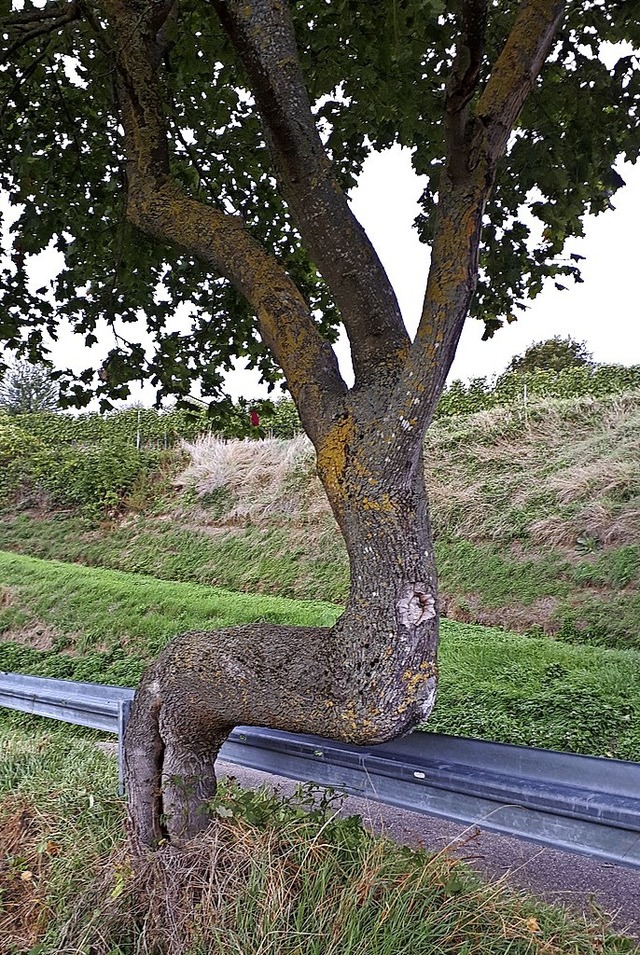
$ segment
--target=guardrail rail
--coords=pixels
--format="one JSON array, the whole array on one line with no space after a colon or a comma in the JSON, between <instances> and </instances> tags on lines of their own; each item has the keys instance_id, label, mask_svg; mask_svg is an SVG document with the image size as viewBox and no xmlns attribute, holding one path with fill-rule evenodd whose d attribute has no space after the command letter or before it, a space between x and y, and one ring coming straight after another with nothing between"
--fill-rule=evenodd
<instances>
[{"instance_id":1,"label":"guardrail rail","mask_svg":"<svg viewBox=\"0 0 640 955\"><path fill-rule=\"evenodd\" d=\"M640 763L585 756L420 732L379 746L355 747L318 737L251 727L236 727L219 753L222 760L279 775L320 784L408 810L440 817L524 838L552 847L584 853L608 861L640 868ZM0 705L117 734L120 793L122 789L123 736L134 693L132 689L27 676L0 672Z\"/></svg>"}]
</instances>

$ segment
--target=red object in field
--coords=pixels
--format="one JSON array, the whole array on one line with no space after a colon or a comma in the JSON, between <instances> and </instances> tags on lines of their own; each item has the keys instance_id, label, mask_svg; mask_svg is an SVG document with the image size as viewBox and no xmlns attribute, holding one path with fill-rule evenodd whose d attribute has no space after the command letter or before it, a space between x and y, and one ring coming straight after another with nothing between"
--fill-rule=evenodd
<instances>
[{"instance_id":1,"label":"red object in field","mask_svg":"<svg viewBox=\"0 0 640 955\"><path fill-rule=\"evenodd\" d=\"M256 410L251 410L250 415L250 422L253 427L259 427L260 423L259 415Z\"/></svg>"}]
</instances>

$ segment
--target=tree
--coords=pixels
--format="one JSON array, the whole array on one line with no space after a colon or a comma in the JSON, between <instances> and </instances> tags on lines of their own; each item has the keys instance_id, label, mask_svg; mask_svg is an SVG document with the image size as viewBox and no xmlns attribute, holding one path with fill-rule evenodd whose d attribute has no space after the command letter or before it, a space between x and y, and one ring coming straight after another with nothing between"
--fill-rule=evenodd
<instances>
[{"instance_id":1,"label":"tree","mask_svg":"<svg viewBox=\"0 0 640 955\"><path fill-rule=\"evenodd\" d=\"M38 350L57 317L48 297L30 290L23 258L54 242L67 265L53 285L57 306L91 345L102 316L119 338L100 371L97 393L127 397L128 382L145 374L165 393L186 394L195 376L215 401L221 392L220 370L240 353L272 382L281 372L316 451L318 471L350 555L351 589L345 612L332 629L256 626L178 636L145 674L137 693L125 742L131 825L143 845L165 837L177 842L206 825L205 800L216 790L213 757L233 724L244 723L309 731L359 744L380 742L407 732L430 714L436 695L438 620L436 578L423 473L423 441L470 309L481 315L489 335L549 275L579 275L577 257L563 257L566 238L581 232L581 214L606 208L621 179L611 168L621 151L634 160L640 148L634 124L639 85L635 56L623 55L609 71L598 56L603 44L640 40L636 3L546 0L489 4L484 0L383 0L379 3L313 0L61 0L10 15L5 33L13 70L5 73L2 182L23 207L16 226L15 267L5 272L3 334L11 347ZM432 250L422 316L414 341L407 334L392 287L346 196L369 150L395 142L412 147L414 168L428 177L418 228ZM330 344L341 321L351 345L356 384L346 387ZM156 341L152 355L122 330L142 312ZM87 401L95 374L88 368L78 379L65 378L68 400ZM537 246L516 212L524 202L545 224ZM192 321L180 334L166 327L178 304L190 302Z\"/></svg>"},{"instance_id":2,"label":"tree","mask_svg":"<svg viewBox=\"0 0 640 955\"><path fill-rule=\"evenodd\" d=\"M42 364L33 365L25 361L17 361L6 371L0 383L0 409L12 415L46 411L54 411L58 409L58 385L52 380L50 370Z\"/></svg>"},{"instance_id":3,"label":"tree","mask_svg":"<svg viewBox=\"0 0 640 955\"><path fill-rule=\"evenodd\" d=\"M560 372L565 369L579 367L594 368L593 357L588 350L585 342L577 342L568 335L565 339L555 335L553 338L533 344L520 356L514 356L504 373L518 372L523 373L539 370Z\"/></svg>"}]
</instances>

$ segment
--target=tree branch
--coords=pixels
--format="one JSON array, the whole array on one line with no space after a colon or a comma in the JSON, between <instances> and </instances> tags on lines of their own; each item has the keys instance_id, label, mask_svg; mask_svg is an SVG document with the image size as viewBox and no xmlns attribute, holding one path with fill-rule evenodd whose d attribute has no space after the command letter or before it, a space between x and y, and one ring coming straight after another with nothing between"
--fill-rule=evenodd
<instances>
[{"instance_id":1,"label":"tree branch","mask_svg":"<svg viewBox=\"0 0 640 955\"><path fill-rule=\"evenodd\" d=\"M80 5L76 0L48 5L44 8L17 12L5 18L2 22L7 28L23 32L4 50L0 59L0 66L8 63L13 54L32 41L61 29L66 25L80 18Z\"/></svg>"},{"instance_id":2,"label":"tree branch","mask_svg":"<svg viewBox=\"0 0 640 955\"><path fill-rule=\"evenodd\" d=\"M386 429L397 427L398 417L406 437L396 452L401 455L411 447L415 434L423 434L431 420L451 365L476 286L483 212L493 185L497 164L506 151L509 137L527 95L533 86L548 55L566 6L564 0L526 0L520 10L510 34L473 112L464 122L464 127L448 137L446 162L439 190L437 225L421 321L404 370L389 408ZM464 110L473 95L472 80L477 73L472 64L479 61L480 39L468 37L467 48L476 51L474 56L469 55L469 67L461 71L455 64L450 86L450 109ZM479 13L481 4L466 0L467 19L463 11L462 37L473 22L473 7Z\"/></svg>"},{"instance_id":3,"label":"tree branch","mask_svg":"<svg viewBox=\"0 0 640 955\"><path fill-rule=\"evenodd\" d=\"M301 293L274 257L247 233L242 219L189 197L171 175L162 88L157 71L158 42L153 0L101 0L114 34L118 75L118 96L125 137L128 187L126 212L130 221L150 235L175 244L201 259L230 281L246 297L256 311L263 340L281 366L308 433L315 442L321 439L336 411L337 399L347 392L331 346L320 336Z\"/></svg>"},{"instance_id":4,"label":"tree branch","mask_svg":"<svg viewBox=\"0 0 640 955\"><path fill-rule=\"evenodd\" d=\"M408 349L409 341L392 286L365 232L353 214L335 176L317 129L301 73L294 31L286 0L211 0L243 64L262 116L268 141L280 184L306 246L328 285L341 314L350 342L357 386L364 384L389 388L390 379L395 378Z\"/></svg>"},{"instance_id":5,"label":"tree branch","mask_svg":"<svg viewBox=\"0 0 640 955\"><path fill-rule=\"evenodd\" d=\"M487 0L464 0L461 14L460 33L456 47L456 54L446 90L444 123L448 160L453 174L463 176L466 153L465 143L468 125L468 106L479 85L482 61L484 53L487 15Z\"/></svg>"},{"instance_id":6,"label":"tree branch","mask_svg":"<svg viewBox=\"0 0 640 955\"><path fill-rule=\"evenodd\" d=\"M538 77L551 48L554 38L567 6L567 0L528 0L522 6L502 51L495 64L475 110L476 126L479 130L479 140L485 139L484 144L479 146L487 151L489 160L494 164L500 159L506 150L508 139L527 96Z\"/></svg>"},{"instance_id":7,"label":"tree branch","mask_svg":"<svg viewBox=\"0 0 640 955\"><path fill-rule=\"evenodd\" d=\"M28 25L42 21L59 19L66 16L72 9L77 15L78 9L78 4L77 0L60 0L60 2L54 3L47 3L46 6L42 7L14 11L2 20L4 24L13 26Z\"/></svg>"}]
</instances>

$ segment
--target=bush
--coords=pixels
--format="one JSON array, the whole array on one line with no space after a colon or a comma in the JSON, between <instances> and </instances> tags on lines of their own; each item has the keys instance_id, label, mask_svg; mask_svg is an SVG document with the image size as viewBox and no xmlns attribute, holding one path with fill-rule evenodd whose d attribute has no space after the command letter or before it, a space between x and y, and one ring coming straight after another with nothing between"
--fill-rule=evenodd
<instances>
[{"instance_id":1,"label":"bush","mask_svg":"<svg viewBox=\"0 0 640 955\"><path fill-rule=\"evenodd\" d=\"M27 478L29 470L29 463L33 455L37 453L42 447L40 441L18 426L11 424L5 418L0 420L0 472L2 476L0 483L0 502L5 502L11 499Z\"/></svg>"},{"instance_id":2,"label":"bush","mask_svg":"<svg viewBox=\"0 0 640 955\"><path fill-rule=\"evenodd\" d=\"M526 388L527 402L549 398L566 399L581 397L599 398L640 389L640 366L602 365L597 367L581 366L569 367L560 371L540 370L525 372L507 371L494 381L484 378L473 379L467 384L455 380L443 394L438 405L436 416L440 418L463 414L470 414L500 406L523 405Z\"/></svg>"},{"instance_id":3,"label":"bush","mask_svg":"<svg viewBox=\"0 0 640 955\"><path fill-rule=\"evenodd\" d=\"M8 468L18 457L25 457L41 446L39 441L20 427L3 418L0 422L0 468Z\"/></svg>"},{"instance_id":4,"label":"bush","mask_svg":"<svg viewBox=\"0 0 640 955\"><path fill-rule=\"evenodd\" d=\"M0 487L0 501L5 503L45 498L52 506L80 508L87 515L120 509L127 495L137 491L140 497L140 487L149 481L145 479L158 469L163 460L163 452L139 451L130 444L112 439L85 446L46 443L26 433L22 428L0 423L0 467L4 475Z\"/></svg>"},{"instance_id":5,"label":"bush","mask_svg":"<svg viewBox=\"0 0 640 955\"><path fill-rule=\"evenodd\" d=\"M141 473L158 467L158 452L140 452L130 445L112 440L84 448L46 448L34 455L31 460L32 478L37 488L45 493L54 505L80 507L84 512L111 511L119 509L126 495L130 493Z\"/></svg>"}]
</instances>

